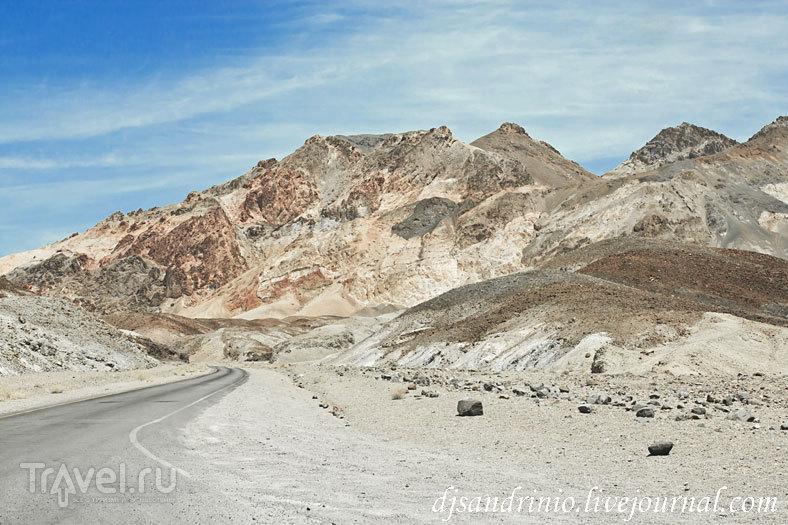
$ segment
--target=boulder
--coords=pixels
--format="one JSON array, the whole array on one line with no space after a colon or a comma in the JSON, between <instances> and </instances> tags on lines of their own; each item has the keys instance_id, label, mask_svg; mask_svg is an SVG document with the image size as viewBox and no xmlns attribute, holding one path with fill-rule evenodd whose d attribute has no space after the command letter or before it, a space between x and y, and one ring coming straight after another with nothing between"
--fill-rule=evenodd
<instances>
[{"instance_id":1,"label":"boulder","mask_svg":"<svg viewBox=\"0 0 788 525\"><path fill-rule=\"evenodd\" d=\"M662 441L661 442L657 442L649 446L648 448L650 455L659 456L668 455L673 447L673 442Z\"/></svg>"},{"instance_id":2,"label":"boulder","mask_svg":"<svg viewBox=\"0 0 788 525\"><path fill-rule=\"evenodd\" d=\"M651 407L644 407L637 411L636 416L636 417L647 418L653 418L654 416L654 409Z\"/></svg>"},{"instance_id":3,"label":"boulder","mask_svg":"<svg viewBox=\"0 0 788 525\"><path fill-rule=\"evenodd\" d=\"M601 393L596 393L589 395L587 399L587 403L592 405L597 404L607 404L611 403L612 399L610 396L603 392L599 392Z\"/></svg>"},{"instance_id":4,"label":"boulder","mask_svg":"<svg viewBox=\"0 0 788 525\"><path fill-rule=\"evenodd\" d=\"M459 401L457 406L458 416L476 416L483 415L483 409L482 402L479 400L466 398Z\"/></svg>"}]
</instances>

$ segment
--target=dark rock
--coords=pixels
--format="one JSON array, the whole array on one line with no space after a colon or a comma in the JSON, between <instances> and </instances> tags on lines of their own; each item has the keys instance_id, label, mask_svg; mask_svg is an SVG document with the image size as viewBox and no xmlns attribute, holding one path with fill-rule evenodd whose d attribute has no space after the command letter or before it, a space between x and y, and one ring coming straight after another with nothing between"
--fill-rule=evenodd
<instances>
[{"instance_id":1,"label":"dark rock","mask_svg":"<svg viewBox=\"0 0 788 525\"><path fill-rule=\"evenodd\" d=\"M647 418L653 418L654 416L654 409L650 407L645 407L643 408L642 408L636 412L636 417Z\"/></svg>"},{"instance_id":2,"label":"dark rock","mask_svg":"<svg viewBox=\"0 0 788 525\"><path fill-rule=\"evenodd\" d=\"M593 410L591 406L586 405L582 405L578 407L578 411L581 413L585 414L589 414L593 412Z\"/></svg>"},{"instance_id":3,"label":"dark rock","mask_svg":"<svg viewBox=\"0 0 788 525\"><path fill-rule=\"evenodd\" d=\"M535 393L537 397L543 399L548 397L550 392L548 388L545 387L538 390L537 389Z\"/></svg>"},{"instance_id":4,"label":"dark rock","mask_svg":"<svg viewBox=\"0 0 788 525\"><path fill-rule=\"evenodd\" d=\"M694 414L701 415L705 415L706 413L706 409L698 406L699 407L693 407L690 411Z\"/></svg>"},{"instance_id":5,"label":"dark rock","mask_svg":"<svg viewBox=\"0 0 788 525\"><path fill-rule=\"evenodd\" d=\"M648 448L650 455L658 456L665 455L669 454L673 447L673 443L671 442L661 441L663 442L658 442L651 445Z\"/></svg>"},{"instance_id":6,"label":"dark rock","mask_svg":"<svg viewBox=\"0 0 788 525\"><path fill-rule=\"evenodd\" d=\"M481 400L471 399L463 399L458 402L457 409L458 415L463 416L476 416L483 415L483 408Z\"/></svg>"},{"instance_id":7,"label":"dark rock","mask_svg":"<svg viewBox=\"0 0 788 525\"><path fill-rule=\"evenodd\" d=\"M456 213L457 207L456 203L448 199L437 197L433 197L416 202L411 208L412 212L411 215L401 222L394 225L391 230L395 234L405 239L409 239L422 236L433 231L441 221L448 217L454 217Z\"/></svg>"}]
</instances>

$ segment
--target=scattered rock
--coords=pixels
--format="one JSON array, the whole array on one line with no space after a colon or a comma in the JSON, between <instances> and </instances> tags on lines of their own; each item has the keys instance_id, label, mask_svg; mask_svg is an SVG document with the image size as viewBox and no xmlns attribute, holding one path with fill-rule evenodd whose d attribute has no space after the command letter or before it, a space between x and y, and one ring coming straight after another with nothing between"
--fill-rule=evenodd
<instances>
[{"instance_id":1,"label":"scattered rock","mask_svg":"<svg viewBox=\"0 0 788 525\"><path fill-rule=\"evenodd\" d=\"M652 444L648 448L650 455L659 456L668 455L674 446L672 442L662 441Z\"/></svg>"},{"instance_id":2,"label":"scattered rock","mask_svg":"<svg viewBox=\"0 0 788 525\"><path fill-rule=\"evenodd\" d=\"M679 400L684 400L689 398L691 394L687 391L683 389L678 389L676 392L677 395Z\"/></svg>"},{"instance_id":3,"label":"scattered rock","mask_svg":"<svg viewBox=\"0 0 788 525\"><path fill-rule=\"evenodd\" d=\"M703 407L697 406L699 407L694 407L691 409L691 413L699 415L705 415L706 413L706 409Z\"/></svg>"},{"instance_id":4,"label":"scattered rock","mask_svg":"<svg viewBox=\"0 0 788 525\"><path fill-rule=\"evenodd\" d=\"M471 399L463 399L458 402L457 409L459 416L476 416L483 415L483 408L481 400Z\"/></svg>"},{"instance_id":5,"label":"scattered rock","mask_svg":"<svg viewBox=\"0 0 788 525\"><path fill-rule=\"evenodd\" d=\"M643 408L642 408L636 412L636 417L647 418L653 418L655 414L653 408L649 407L645 407Z\"/></svg>"},{"instance_id":6,"label":"scattered rock","mask_svg":"<svg viewBox=\"0 0 788 525\"><path fill-rule=\"evenodd\" d=\"M752 422L755 420L755 416L754 416L745 409L738 409L740 410L733 411L726 416L726 419L735 421L744 422Z\"/></svg>"},{"instance_id":7,"label":"scattered rock","mask_svg":"<svg viewBox=\"0 0 788 525\"><path fill-rule=\"evenodd\" d=\"M548 397L550 392L549 388L544 387L535 391L536 396L539 398L543 399Z\"/></svg>"},{"instance_id":8,"label":"scattered rock","mask_svg":"<svg viewBox=\"0 0 788 525\"><path fill-rule=\"evenodd\" d=\"M593 412L593 410L591 406L586 405L582 405L578 407L578 411L581 413L585 414L589 414Z\"/></svg>"},{"instance_id":9,"label":"scattered rock","mask_svg":"<svg viewBox=\"0 0 788 525\"><path fill-rule=\"evenodd\" d=\"M780 430L784 431L788 431L788 422L781 424L780 429Z\"/></svg>"},{"instance_id":10,"label":"scattered rock","mask_svg":"<svg viewBox=\"0 0 788 525\"><path fill-rule=\"evenodd\" d=\"M611 403L612 399L610 396L603 392L601 393L597 393L589 395L587 399L587 403L592 405L597 404L607 404Z\"/></svg>"}]
</instances>

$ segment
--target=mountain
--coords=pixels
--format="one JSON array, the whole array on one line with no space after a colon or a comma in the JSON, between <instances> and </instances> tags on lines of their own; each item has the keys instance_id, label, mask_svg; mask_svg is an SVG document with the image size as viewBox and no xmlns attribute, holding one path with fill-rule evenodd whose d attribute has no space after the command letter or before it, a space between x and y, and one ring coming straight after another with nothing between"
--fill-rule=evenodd
<instances>
[{"instance_id":1,"label":"mountain","mask_svg":"<svg viewBox=\"0 0 788 525\"><path fill-rule=\"evenodd\" d=\"M760 131L746 142L719 153L674 162L650 171L625 177L600 177L572 192L561 194L561 201L552 213L544 215L535 225L538 235L523 249L523 258L533 265L552 257L606 239L622 237L643 237L754 251L788 258L788 131L788 119L781 117Z\"/></svg>"},{"instance_id":2,"label":"mountain","mask_svg":"<svg viewBox=\"0 0 788 525\"><path fill-rule=\"evenodd\" d=\"M509 123L470 144L455 139L447 127L384 135L313 136L284 160L263 160L238 179L187 196L181 203L126 214L117 212L85 232L36 250L0 258L0 271L12 283L37 293L63 297L97 313L148 312L199 318L268 318L345 316L376 309L383 311L413 306L461 286L533 269L547 262L606 239L650 239L759 252L787 258L788 174L788 121L782 116L746 142L713 154L676 160L646 172L623 177L595 177L548 145L529 136L521 126ZM707 136L688 125L662 137ZM684 152L683 141L671 139Z\"/></svg>"},{"instance_id":3,"label":"mountain","mask_svg":"<svg viewBox=\"0 0 788 525\"><path fill-rule=\"evenodd\" d=\"M678 161L719 153L737 145L736 141L714 131L685 122L678 126L663 129L641 148L631 154L630 158L609 172L604 176L626 176L653 170Z\"/></svg>"},{"instance_id":4,"label":"mountain","mask_svg":"<svg viewBox=\"0 0 788 525\"><path fill-rule=\"evenodd\" d=\"M25 283L38 293L55 293L96 311L133 310L159 311L194 317L284 317L290 315L350 314L369 305L412 305L461 284L510 273L521 268L520 248L533 234L532 225L545 207L544 202L554 188L536 181L529 171L549 173L560 154L518 132L513 138L536 148L526 167L518 158L472 146L455 139L447 127L378 136L314 136L282 161L265 160L237 179L201 192L192 192L182 203L126 214L118 212L82 234L33 251L0 259L0 270L16 283ZM564 159L560 162L583 174L582 169Z\"/></svg>"}]
</instances>

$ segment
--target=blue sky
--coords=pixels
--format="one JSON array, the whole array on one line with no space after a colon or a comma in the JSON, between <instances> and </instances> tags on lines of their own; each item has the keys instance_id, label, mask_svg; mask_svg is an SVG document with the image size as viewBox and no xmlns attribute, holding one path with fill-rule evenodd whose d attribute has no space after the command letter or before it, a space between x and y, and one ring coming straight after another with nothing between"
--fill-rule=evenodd
<instances>
[{"instance_id":1,"label":"blue sky","mask_svg":"<svg viewBox=\"0 0 788 525\"><path fill-rule=\"evenodd\" d=\"M510 120L522 124L532 136L550 142L566 155L598 174L612 168L664 127L689 121L743 140L788 109L788 1L751 2L574 2L500 1L371 2L155 1L0 0L0 255L37 247L90 227L114 211L126 211L181 201L188 192L238 177L260 159L285 156L314 134L391 132L448 125L456 137L469 142Z\"/></svg>"}]
</instances>

